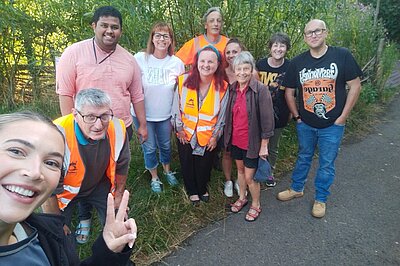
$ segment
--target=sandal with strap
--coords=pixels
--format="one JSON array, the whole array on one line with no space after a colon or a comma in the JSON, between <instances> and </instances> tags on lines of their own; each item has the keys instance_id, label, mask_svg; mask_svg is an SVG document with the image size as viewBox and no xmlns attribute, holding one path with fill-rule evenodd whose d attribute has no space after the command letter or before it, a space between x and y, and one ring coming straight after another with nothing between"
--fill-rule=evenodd
<instances>
[{"instance_id":1,"label":"sandal with strap","mask_svg":"<svg viewBox=\"0 0 400 266\"><path fill-rule=\"evenodd\" d=\"M84 244L88 242L89 238L90 231L91 227L91 220L87 220L89 221L80 221L77 227L75 232L75 236L76 242L80 244Z\"/></svg>"},{"instance_id":2,"label":"sandal with strap","mask_svg":"<svg viewBox=\"0 0 400 266\"><path fill-rule=\"evenodd\" d=\"M261 207L258 208L251 206L249 210L246 215L245 219L247 222L251 222L256 221L259 216L261 212Z\"/></svg>"},{"instance_id":3,"label":"sandal with strap","mask_svg":"<svg viewBox=\"0 0 400 266\"><path fill-rule=\"evenodd\" d=\"M242 200L239 198L235 203L231 204L231 212L236 213L240 212L240 211L243 207L247 205L248 201L247 198L246 198Z\"/></svg>"}]
</instances>

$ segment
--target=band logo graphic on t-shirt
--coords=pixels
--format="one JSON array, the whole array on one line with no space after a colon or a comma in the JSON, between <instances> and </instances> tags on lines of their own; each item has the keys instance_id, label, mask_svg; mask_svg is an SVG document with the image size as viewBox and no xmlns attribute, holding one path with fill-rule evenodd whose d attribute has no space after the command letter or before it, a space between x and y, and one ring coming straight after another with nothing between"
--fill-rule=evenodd
<instances>
[{"instance_id":1,"label":"band logo graphic on t-shirt","mask_svg":"<svg viewBox=\"0 0 400 266\"><path fill-rule=\"evenodd\" d=\"M336 103L335 99L336 79L338 73L338 69L336 63L331 63L330 67L329 69L321 68L313 70L309 69L304 69L300 71L300 81L302 85L304 109L310 112L315 114L318 118L325 119L329 118L325 115L335 107Z\"/></svg>"},{"instance_id":2,"label":"band logo graphic on t-shirt","mask_svg":"<svg viewBox=\"0 0 400 266\"><path fill-rule=\"evenodd\" d=\"M281 73L271 72L259 72L260 80L261 82L269 87L272 99L275 99L277 94L278 90L285 90L285 87L281 86L285 72Z\"/></svg>"},{"instance_id":3,"label":"band logo graphic on t-shirt","mask_svg":"<svg viewBox=\"0 0 400 266\"><path fill-rule=\"evenodd\" d=\"M260 80L263 84L268 85L270 85L270 83L274 82L276 78L278 75L278 73L274 72L270 72L260 71L259 74Z\"/></svg>"}]
</instances>

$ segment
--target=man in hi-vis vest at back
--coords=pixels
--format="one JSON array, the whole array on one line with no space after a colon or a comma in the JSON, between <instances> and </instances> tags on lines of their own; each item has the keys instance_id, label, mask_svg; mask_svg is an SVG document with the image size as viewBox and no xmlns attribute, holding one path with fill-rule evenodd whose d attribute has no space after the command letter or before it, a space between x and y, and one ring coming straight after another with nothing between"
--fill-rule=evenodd
<instances>
[{"instance_id":1,"label":"man in hi-vis vest at back","mask_svg":"<svg viewBox=\"0 0 400 266\"><path fill-rule=\"evenodd\" d=\"M64 176L60 179L60 183L55 192L42 206L44 212L51 213L61 213L66 217L64 230L66 234L72 233L69 229L74 208L80 200L84 200L96 208L100 221L104 225L106 216L107 196L110 191L115 197L115 208L119 207L125 187L130 160L130 154L129 143L126 132L126 128L122 120L114 118L111 108L111 99L104 91L97 89L85 89L79 91L76 96L72 113L59 118L54 121L64 135L66 141L65 145L64 166ZM90 221L80 221L78 231L89 233L84 223Z\"/></svg>"}]
</instances>

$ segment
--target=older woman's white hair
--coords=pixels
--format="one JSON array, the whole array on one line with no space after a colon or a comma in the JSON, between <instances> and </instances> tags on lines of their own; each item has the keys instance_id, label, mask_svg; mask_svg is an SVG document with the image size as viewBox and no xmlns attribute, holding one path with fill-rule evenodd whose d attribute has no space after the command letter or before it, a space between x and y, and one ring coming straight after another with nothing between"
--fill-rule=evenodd
<instances>
[{"instance_id":1,"label":"older woman's white hair","mask_svg":"<svg viewBox=\"0 0 400 266\"><path fill-rule=\"evenodd\" d=\"M243 51L237 55L234 60L232 64L233 64L233 68L234 70L236 66L243 64L250 64L252 67L252 72L255 68L255 63L254 58L251 54L251 53L247 51Z\"/></svg>"}]
</instances>

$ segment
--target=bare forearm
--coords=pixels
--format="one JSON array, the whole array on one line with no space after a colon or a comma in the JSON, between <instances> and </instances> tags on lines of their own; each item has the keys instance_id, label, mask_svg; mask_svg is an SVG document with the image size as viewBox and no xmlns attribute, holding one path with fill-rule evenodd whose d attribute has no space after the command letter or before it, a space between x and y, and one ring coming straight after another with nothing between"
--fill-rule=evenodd
<instances>
[{"instance_id":1,"label":"bare forearm","mask_svg":"<svg viewBox=\"0 0 400 266\"><path fill-rule=\"evenodd\" d=\"M116 187L116 191L117 193L121 193L121 195L122 195L125 189L127 177L127 175L118 175L117 173L115 183Z\"/></svg>"},{"instance_id":2,"label":"bare forearm","mask_svg":"<svg viewBox=\"0 0 400 266\"><path fill-rule=\"evenodd\" d=\"M119 208L123 194L125 190L127 175L118 175L117 173L115 183L116 188L114 197L115 201L115 208Z\"/></svg>"},{"instance_id":3,"label":"bare forearm","mask_svg":"<svg viewBox=\"0 0 400 266\"><path fill-rule=\"evenodd\" d=\"M58 206L57 196L52 196L44 202L41 207L42 207L42 211L45 213L56 214L61 214L61 212Z\"/></svg>"},{"instance_id":4,"label":"bare forearm","mask_svg":"<svg viewBox=\"0 0 400 266\"><path fill-rule=\"evenodd\" d=\"M138 101L140 102L133 103L133 107L137 118L139 122L139 126L142 127L146 127L146 122L145 107L144 100L142 101Z\"/></svg>"},{"instance_id":5,"label":"bare forearm","mask_svg":"<svg viewBox=\"0 0 400 266\"><path fill-rule=\"evenodd\" d=\"M357 101L359 97L361 89L361 83L359 78L356 79L348 82L350 89L348 93L345 105L343 110L342 113L343 118L345 118L346 120Z\"/></svg>"},{"instance_id":6,"label":"bare forearm","mask_svg":"<svg viewBox=\"0 0 400 266\"><path fill-rule=\"evenodd\" d=\"M60 108L62 116L64 116L71 113L74 106L73 98L69 96L61 95L59 95L59 100Z\"/></svg>"},{"instance_id":7,"label":"bare forearm","mask_svg":"<svg viewBox=\"0 0 400 266\"><path fill-rule=\"evenodd\" d=\"M294 116L298 116L299 114L297 108L295 99L294 94L295 90L293 89L286 88L285 92L285 96L288 107L290 111L293 115Z\"/></svg>"}]
</instances>

